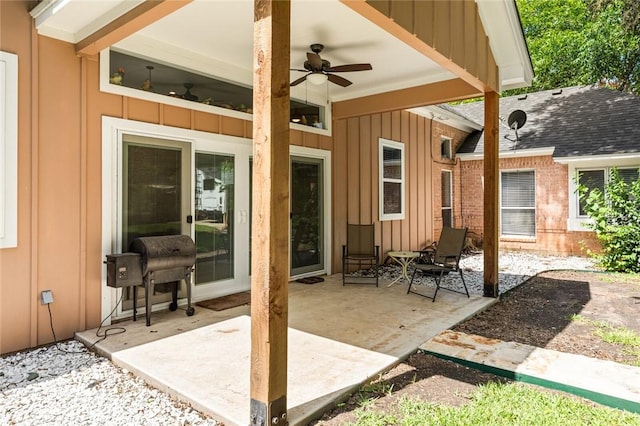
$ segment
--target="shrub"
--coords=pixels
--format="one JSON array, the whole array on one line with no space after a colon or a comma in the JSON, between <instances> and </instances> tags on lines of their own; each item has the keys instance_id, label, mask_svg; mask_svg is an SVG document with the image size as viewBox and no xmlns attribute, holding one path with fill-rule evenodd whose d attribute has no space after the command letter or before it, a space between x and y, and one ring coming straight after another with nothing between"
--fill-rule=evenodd
<instances>
[{"instance_id":1,"label":"shrub","mask_svg":"<svg viewBox=\"0 0 640 426\"><path fill-rule=\"evenodd\" d=\"M608 271L623 272L640 272L640 177L634 182L628 183L623 180L616 169L612 169L609 181L605 186L604 194L600 189L590 189L582 184L578 186L579 197L585 204L585 210L592 221L585 225L595 232L603 250L599 253L593 252L588 252L603 267Z\"/></svg>"}]
</instances>

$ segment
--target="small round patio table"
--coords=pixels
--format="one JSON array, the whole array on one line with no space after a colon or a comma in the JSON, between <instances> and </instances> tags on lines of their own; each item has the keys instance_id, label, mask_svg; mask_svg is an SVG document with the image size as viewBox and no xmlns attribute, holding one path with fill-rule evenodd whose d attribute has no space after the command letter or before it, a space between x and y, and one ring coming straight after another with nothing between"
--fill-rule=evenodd
<instances>
[{"instance_id":1,"label":"small round patio table","mask_svg":"<svg viewBox=\"0 0 640 426\"><path fill-rule=\"evenodd\" d=\"M397 282L403 279L408 283L410 282L410 278L408 276L408 266L416 260L420 256L420 252L406 251L391 251L386 253L403 268L402 269L400 276L393 280L387 287L390 287Z\"/></svg>"}]
</instances>

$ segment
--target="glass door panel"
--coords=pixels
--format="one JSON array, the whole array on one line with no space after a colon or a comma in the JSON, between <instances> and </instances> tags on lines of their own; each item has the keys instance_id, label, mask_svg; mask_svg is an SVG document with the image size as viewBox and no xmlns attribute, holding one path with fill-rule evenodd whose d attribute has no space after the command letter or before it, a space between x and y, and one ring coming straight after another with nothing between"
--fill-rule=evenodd
<instances>
[{"instance_id":1,"label":"glass door panel","mask_svg":"<svg viewBox=\"0 0 640 426\"><path fill-rule=\"evenodd\" d=\"M234 167L234 157L230 155L222 155L197 152L195 156L195 239L197 250L197 257L195 275L195 285L233 278L234 274L234 188L235 184Z\"/></svg>"},{"instance_id":2,"label":"glass door panel","mask_svg":"<svg viewBox=\"0 0 640 426\"><path fill-rule=\"evenodd\" d=\"M189 150L183 144L126 135L123 137L122 184L122 252L129 252L129 245L136 237L188 234L189 230L185 221L189 205L189 178L185 174L189 168ZM152 304L171 301L171 284L154 286ZM123 309L132 309L133 305L132 300L133 292L131 287L126 287L124 291ZM139 291L137 306L144 306L144 291ZM183 282L180 287L180 292L186 288Z\"/></svg>"},{"instance_id":3,"label":"glass door panel","mask_svg":"<svg viewBox=\"0 0 640 426\"><path fill-rule=\"evenodd\" d=\"M323 197L323 159L292 157L291 164L291 274L293 276L324 269L324 236Z\"/></svg>"}]
</instances>

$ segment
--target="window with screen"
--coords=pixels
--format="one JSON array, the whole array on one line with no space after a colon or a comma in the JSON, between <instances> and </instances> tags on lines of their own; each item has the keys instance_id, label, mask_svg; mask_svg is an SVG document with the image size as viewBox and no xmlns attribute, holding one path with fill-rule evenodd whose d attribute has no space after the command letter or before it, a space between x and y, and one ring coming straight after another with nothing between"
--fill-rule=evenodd
<instances>
[{"instance_id":1,"label":"window with screen","mask_svg":"<svg viewBox=\"0 0 640 426\"><path fill-rule=\"evenodd\" d=\"M501 172L501 234L504 236L511 236L534 237L536 232L535 223L535 175L534 171Z\"/></svg>"},{"instance_id":2,"label":"window with screen","mask_svg":"<svg viewBox=\"0 0 640 426\"><path fill-rule=\"evenodd\" d=\"M399 220L404 219L404 188L405 184L404 173L404 146L402 143L380 139L379 148L379 158L380 194L379 198L380 204L380 220Z\"/></svg>"},{"instance_id":3,"label":"window with screen","mask_svg":"<svg viewBox=\"0 0 640 426\"><path fill-rule=\"evenodd\" d=\"M442 205L441 210L442 216L443 226L447 226L452 227L453 225L452 191L452 172L447 170L441 172L441 191Z\"/></svg>"},{"instance_id":4,"label":"window with screen","mask_svg":"<svg viewBox=\"0 0 640 426\"><path fill-rule=\"evenodd\" d=\"M620 176L625 183L630 184L638 180L639 176L640 176L638 168L618 168L617 170Z\"/></svg>"},{"instance_id":5,"label":"window with screen","mask_svg":"<svg viewBox=\"0 0 640 426\"><path fill-rule=\"evenodd\" d=\"M592 190L597 189L604 193L605 187L608 182L614 168L610 167L608 168L585 170L578 170L578 184L584 186L588 189L587 194ZM616 168L617 171L620 177L625 183L630 184L636 181L639 176L638 168ZM583 198L578 200L579 205L578 214L581 217L586 217L587 213L585 209L585 203Z\"/></svg>"},{"instance_id":6,"label":"window with screen","mask_svg":"<svg viewBox=\"0 0 640 426\"><path fill-rule=\"evenodd\" d=\"M587 187L590 193L594 188L604 192L605 182L605 169L598 169L596 170L585 170L579 171L578 177L578 181L579 185ZM585 211L586 205L583 199L579 199L579 209L578 216L587 216L586 209Z\"/></svg>"},{"instance_id":7,"label":"window with screen","mask_svg":"<svg viewBox=\"0 0 640 426\"><path fill-rule=\"evenodd\" d=\"M444 159L449 159L453 158L452 155L452 146L451 139L445 136L441 137L441 158Z\"/></svg>"}]
</instances>

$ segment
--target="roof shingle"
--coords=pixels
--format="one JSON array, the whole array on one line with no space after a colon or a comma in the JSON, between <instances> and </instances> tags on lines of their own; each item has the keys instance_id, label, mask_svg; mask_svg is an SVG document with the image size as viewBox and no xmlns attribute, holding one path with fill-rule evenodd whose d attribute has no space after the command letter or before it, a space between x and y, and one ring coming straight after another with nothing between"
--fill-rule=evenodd
<instances>
[{"instance_id":1,"label":"roof shingle","mask_svg":"<svg viewBox=\"0 0 640 426\"><path fill-rule=\"evenodd\" d=\"M499 135L500 151L555 147L554 157L566 157L596 155L608 155L626 153L640 153L640 98L634 95L595 86L577 86L556 90L551 90L508 97L500 98L500 116ZM484 102L446 106L478 123L484 123ZM479 153L484 151L483 133L475 132L468 137L458 150L458 153ZM523 127L518 130L518 142L514 130L509 128L507 122L509 116L513 111L518 109L526 112L527 120Z\"/></svg>"}]
</instances>

